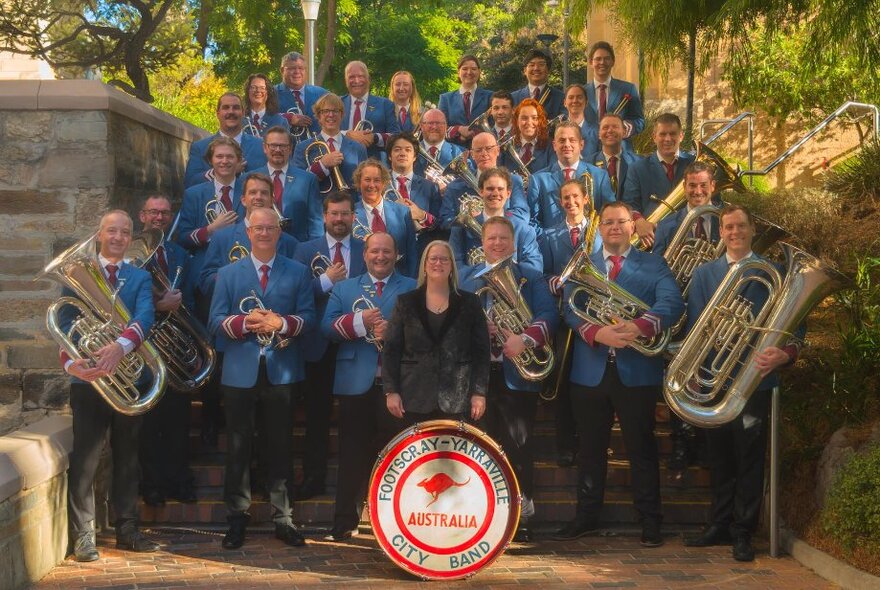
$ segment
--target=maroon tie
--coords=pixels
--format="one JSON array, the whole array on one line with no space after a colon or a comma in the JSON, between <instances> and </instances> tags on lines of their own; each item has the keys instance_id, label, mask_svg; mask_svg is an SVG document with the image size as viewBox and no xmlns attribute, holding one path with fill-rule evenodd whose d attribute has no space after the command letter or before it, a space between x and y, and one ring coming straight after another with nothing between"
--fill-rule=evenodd
<instances>
[{"instance_id":1,"label":"maroon tie","mask_svg":"<svg viewBox=\"0 0 880 590\"><path fill-rule=\"evenodd\" d=\"M119 267L114 264L109 264L105 267L108 273L108 281L112 287L116 288L117 280L117 271Z\"/></svg>"},{"instance_id":2,"label":"maroon tie","mask_svg":"<svg viewBox=\"0 0 880 590\"><path fill-rule=\"evenodd\" d=\"M506 134L506 130L500 129L502 130L498 130L497 134L498 138L497 136L498 141L501 141L505 138Z\"/></svg>"},{"instance_id":3,"label":"maroon tie","mask_svg":"<svg viewBox=\"0 0 880 590\"><path fill-rule=\"evenodd\" d=\"M260 277L260 283L262 291L265 293L267 286L268 282L270 266L265 264L260 267L261 276Z\"/></svg>"},{"instance_id":4,"label":"maroon tie","mask_svg":"<svg viewBox=\"0 0 880 590\"><path fill-rule=\"evenodd\" d=\"M301 91L299 90L295 90L293 91L294 93L295 99L302 114L305 114L305 107L303 102L301 96L300 97Z\"/></svg>"},{"instance_id":5,"label":"maroon tie","mask_svg":"<svg viewBox=\"0 0 880 590\"><path fill-rule=\"evenodd\" d=\"M616 178L617 174L617 156L610 156L608 163L608 173L612 178Z\"/></svg>"},{"instance_id":6,"label":"maroon tie","mask_svg":"<svg viewBox=\"0 0 880 590\"><path fill-rule=\"evenodd\" d=\"M407 111L405 107L400 108L400 123L402 128L405 124L407 119Z\"/></svg>"},{"instance_id":7,"label":"maroon tie","mask_svg":"<svg viewBox=\"0 0 880 590\"><path fill-rule=\"evenodd\" d=\"M344 264L344 260L342 252L342 243L338 241L335 245L335 252L333 260L333 264Z\"/></svg>"},{"instance_id":8,"label":"maroon tie","mask_svg":"<svg viewBox=\"0 0 880 590\"><path fill-rule=\"evenodd\" d=\"M702 217L699 217L694 227L694 237L698 239L705 240L707 239Z\"/></svg>"},{"instance_id":9,"label":"maroon tie","mask_svg":"<svg viewBox=\"0 0 880 590\"><path fill-rule=\"evenodd\" d=\"M164 245L159 245L157 249L157 259L159 266L163 273L167 278L169 272L165 250Z\"/></svg>"},{"instance_id":10,"label":"maroon tie","mask_svg":"<svg viewBox=\"0 0 880 590\"><path fill-rule=\"evenodd\" d=\"M471 92L467 90L464 94L463 99L465 115L465 118L468 123L471 121Z\"/></svg>"},{"instance_id":11,"label":"maroon tie","mask_svg":"<svg viewBox=\"0 0 880 590\"><path fill-rule=\"evenodd\" d=\"M360 98L355 101L355 112L353 117L352 128L355 128L361 120L361 111L360 106L364 103Z\"/></svg>"},{"instance_id":12,"label":"maroon tie","mask_svg":"<svg viewBox=\"0 0 880 590\"><path fill-rule=\"evenodd\" d=\"M616 255L608 256L612 263L612 267L608 275L609 279L613 281L617 278L622 268L623 256Z\"/></svg>"},{"instance_id":13,"label":"maroon tie","mask_svg":"<svg viewBox=\"0 0 880 590\"><path fill-rule=\"evenodd\" d=\"M282 208L282 204L283 186L280 178L281 172L280 170L275 170L273 173L273 186L274 198L275 204L280 212Z\"/></svg>"},{"instance_id":14,"label":"maroon tie","mask_svg":"<svg viewBox=\"0 0 880 590\"><path fill-rule=\"evenodd\" d=\"M221 202L225 208L227 212L233 210L230 194L231 188L230 186L223 186L221 189Z\"/></svg>"},{"instance_id":15,"label":"maroon tie","mask_svg":"<svg viewBox=\"0 0 880 590\"><path fill-rule=\"evenodd\" d=\"M403 199L409 200L410 198L409 193L407 187L407 178L401 175L397 177L398 185L398 191Z\"/></svg>"},{"instance_id":16,"label":"maroon tie","mask_svg":"<svg viewBox=\"0 0 880 590\"><path fill-rule=\"evenodd\" d=\"M600 84L598 88L599 92L598 104L599 110L599 114L598 112L600 122L604 116L606 112L607 101L606 90L606 84Z\"/></svg>"},{"instance_id":17,"label":"maroon tie","mask_svg":"<svg viewBox=\"0 0 880 590\"><path fill-rule=\"evenodd\" d=\"M431 146L429 149L430 154L432 158L436 160L438 150L436 146Z\"/></svg>"},{"instance_id":18,"label":"maroon tie","mask_svg":"<svg viewBox=\"0 0 880 590\"><path fill-rule=\"evenodd\" d=\"M521 159L524 164L528 164L532 158L532 144L527 142L523 148L522 155Z\"/></svg>"},{"instance_id":19,"label":"maroon tie","mask_svg":"<svg viewBox=\"0 0 880 590\"><path fill-rule=\"evenodd\" d=\"M534 92L533 98L536 100L540 100L541 92L541 88L539 87L535 87Z\"/></svg>"},{"instance_id":20,"label":"maroon tie","mask_svg":"<svg viewBox=\"0 0 880 590\"><path fill-rule=\"evenodd\" d=\"M330 152L334 152L336 151L335 142L334 137L333 139L332 137L327 139L328 147Z\"/></svg>"},{"instance_id":21,"label":"maroon tie","mask_svg":"<svg viewBox=\"0 0 880 590\"><path fill-rule=\"evenodd\" d=\"M384 221L380 215L378 208L374 208L372 212L373 218L371 224L371 229L373 233L386 232L386 226Z\"/></svg>"},{"instance_id":22,"label":"maroon tie","mask_svg":"<svg viewBox=\"0 0 880 590\"><path fill-rule=\"evenodd\" d=\"M565 177L565 181L568 181L572 179L573 168L565 168L564 171Z\"/></svg>"},{"instance_id":23,"label":"maroon tie","mask_svg":"<svg viewBox=\"0 0 880 590\"><path fill-rule=\"evenodd\" d=\"M661 162L666 172L666 176L670 183L674 182L675 170L675 161L671 164L667 164L666 162L661 160Z\"/></svg>"},{"instance_id":24,"label":"maroon tie","mask_svg":"<svg viewBox=\"0 0 880 590\"><path fill-rule=\"evenodd\" d=\"M570 229L570 236L572 247L577 247L579 241L580 233L580 226L575 226Z\"/></svg>"},{"instance_id":25,"label":"maroon tie","mask_svg":"<svg viewBox=\"0 0 880 590\"><path fill-rule=\"evenodd\" d=\"M258 114L254 112L253 117L253 124L255 128L259 130L259 124L260 118Z\"/></svg>"},{"instance_id":26,"label":"maroon tie","mask_svg":"<svg viewBox=\"0 0 880 590\"><path fill-rule=\"evenodd\" d=\"M383 281L378 281L375 283L377 296L381 297L382 295L385 282Z\"/></svg>"}]
</instances>

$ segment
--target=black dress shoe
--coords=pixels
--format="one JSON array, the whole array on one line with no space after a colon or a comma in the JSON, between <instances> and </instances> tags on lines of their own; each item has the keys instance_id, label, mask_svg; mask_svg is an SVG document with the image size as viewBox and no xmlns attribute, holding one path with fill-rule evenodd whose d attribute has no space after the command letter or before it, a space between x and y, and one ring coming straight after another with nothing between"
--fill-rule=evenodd
<instances>
[{"instance_id":1,"label":"black dress shoe","mask_svg":"<svg viewBox=\"0 0 880 590\"><path fill-rule=\"evenodd\" d=\"M598 524L598 520L593 518L578 517L567 524L553 535L552 539L560 541L574 540L589 534L594 533L599 529Z\"/></svg>"},{"instance_id":2,"label":"black dress shoe","mask_svg":"<svg viewBox=\"0 0 880 590\"><path fill-rule=\"evenodd\" d=\"M527 524L520 524L517 529L513 541L519 543L527 543L533 541L533 535L531 530Z\"/></svg>"},{"instance_id":3,"label":"black dress shoe","mask_svg":"<svg viewBox=\"0 0 880 590\"><path fill-rule=\"evenodd\" d=\"M326 494L326 488L323 479L312 478L310 477L304 479L302 483L294 488L293 497L293 501L303 501Z\"/></svg>"},{"instance_id":4,"label":"black dress shoe","mask_svg":"<svg viewBox=\"0 0 880 590\"><path fill-rule=\"evenodd\" d=\"M557 465L564 468L571 467L575 465L575 453L572 451L560 451L557 458Z\"/></svg>"},{"instance_id":5,"label":"black dress shoe","mask_svg":"<svg viewBox=\"0 0 880 590\"><path fill-rule=\"evenodd\" d=\"M222 542L222 548L232 550L240 548L244 544L246 528L250 518L233 517L228 518L230 526Z\"/></svg>"},{"instance_id":6,"label":"black dress shoe","mask_svg":"<svg viewBox=\"0 0 880 590\"><path fill-rule=\"evenodd\" d=\"M158 490L149 490L143 494L143 500L146 505L153 507L164 507L166 502L164 494Z\"/></svg>"},{"instance_id":7,"label":"black dress shoe","mask_svg":"<svg viewBox=\"0 0 880 590\"><path fill-rule=\"evenodd\" d=\"M137 552L154 552L159 550L160 545L146 537L138 531L135 531L118 537L117 535L116 544L117 549L127 550Z\"/></svg>"},{"instance_id":8,"label":"black dress shoe","mask_svg":"<svg viewBox=\"0 0 880 590\"><path fill-rule=\"evenodd\" d=\"M688 547L705 547L721 545L730 545L733 540L728 528L714 524L706 527L699 536L684 538L684 545Z\"/></svg>"},{"instance_id":9,"label":"black dress shoe","mask_svg":"<svg viewBox=\"0 0 880 590\"><path fill-rule=\"evenodd\" d=\"M659 547L663 545L664 541L660 529L660 522L655 519L645 519L642 524L642 532L640 540L640 544L644 547Z\"/></svg>"},{"instance_id":10,"label":"black dress shoe","mask_svg":"<svg viewBox=\"0 0 880 590\"><path fill-rule=\"evenodd\" d=\"M329 541L345 541L358 534L358 530L357 526L352 528L340 525L334 525L329 534L324 537L324 540Z\"/></svg>"},{"instance_id":11,"label":"black dress shoe","mask_svg":"<svg viewBox=\"0 0 880 590\"><path fill-rule=\"evenodd\" d=\"M749 535L745 534L737 536L735 540L734 540L732 552L734 559L741 562L750 562L755 560L755 553L751 543L751 539Z\"/></svg>"},{"instance_id":12,"label":"black dress shoe","mask_svg":"<svg viewBox=\"0 0 880 590\"><path fill-rule=\"evenodd\" d=\"M290 546L299 547L306 545L306 541L302 534L291 524L275 524L275 537Z\"/></svg>"},{"instance_id":13,"label":"black dress shoe","mask_svg":"<svg viewBox=\"0 0 880 590\"><path fill-rule=\"evenodd\" d=\"M90 531L82 534L77 538L74 544L73 552L76 562L91 562L99 559L99 554L96 547L94 533Z\"/></svg>"}]
</instances>

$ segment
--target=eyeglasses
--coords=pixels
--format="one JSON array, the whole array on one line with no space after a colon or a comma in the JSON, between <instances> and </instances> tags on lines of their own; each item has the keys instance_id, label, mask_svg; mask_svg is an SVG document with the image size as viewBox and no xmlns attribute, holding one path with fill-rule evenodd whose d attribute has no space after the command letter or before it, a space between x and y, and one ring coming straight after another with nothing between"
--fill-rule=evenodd
<instances>
[{"instance_id":1,"label":"eyeglasses","mask_svg":"<svg viewBox=\"0 0 880 590\"><path fill-rule=\"evenodd\" d=\"M447 256L429 256L427 259L428 263L433 264L441 264L445 265L451 262L451 258Z\"/></svg>"},{"instance_id":2,"label":"eyeglasses","mask_svg":"<svg viewBox=\"0 0 880 590\"><path fill-rule=\"evenodd\" d=\"M619 219L615 220L605 220L600 222L600 226L609 227L616 225L621 226L631 222L631 219Z\"/></svg>"},{"instance_id":3,"label":"eyeglasses","mask_svg":"<svg viewBox=\"0 0 880 590\"><path fill-rule=\"evenodd\" d=\"M170 210L146 209L142 212L150 216L157 217L163 216L168 217L172 216L172 211Z\"/></svg>"},{"instance_id":4,"label":"eyeglasses","mask_svg":"<svg viewBox=\"0 0 880 590\"><path fill-rule=\"evenodd\" d=\"M250 91L259 92L257 91L263 92L267 92L267 87L263 86L258 86L252 85L248 87Z\"/></svg>"},{"instance_id":5,"label":"eyeglasses","mask_svg":"<svg viewBox=\"0 0 880 590\"><path fill-rule=\"evenodd\" d=\"M336 113L337 114L342 114L344 111L341 109L320 109L316 112L319 116L323 115Z\"/></svg>"},{"instance_id":6,"label":"eyeglasses","mask_svg":"<svg viewBox=\"0 0 880 590\"><path fill-rule=\"evenodd\" d=\"M497 143L496 145L486 147L478 148L474 148L471 150L474 155L479 155L491 152L493 150L498 147Z\"/></svg>"},{"instance_id":7,"label":"eyeglasses","mask_svg":"<svg viewBox=\"0 0 880 590\"><path fill-rule=\"evenodd\" d=\"M251 225L250 229L259 234L266 233L272 233L281 228L277 225L269 226L255 225Z\"/></svg>"},{"instance_id":8,"label":"eyeglasses","mask_svg":"<svg viewBox=\"0 0 880 590\"><path fill-rule=\"evenodd\" d=\"M269 149L274 151L278 151L290 149L291 145L286 143L284 144L278 144L275 143L271 144L266 144Z\"/></svg>"}]
</instances>

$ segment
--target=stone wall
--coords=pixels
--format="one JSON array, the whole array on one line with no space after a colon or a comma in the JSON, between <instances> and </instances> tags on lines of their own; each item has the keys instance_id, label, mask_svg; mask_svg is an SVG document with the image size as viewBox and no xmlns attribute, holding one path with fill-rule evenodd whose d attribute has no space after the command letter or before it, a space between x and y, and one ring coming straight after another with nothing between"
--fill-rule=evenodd
<instances>
[{"instance_id":1,"label":"stone wall","mask_svg":"<svg viewBox=\"0 0 880 590\"><path fill-rule=\"evenodd\" d=\"M182 177L190 143L208 134L98 81L0 81L0 435L50 412L64 411L67 401L66 381L58 367L58 347L49 338L44 326L46 307L60 294L60 287L51 281L32 280L56 254L95 231L101 214L111 208L122 208L134 215L146 194L159 192L171 195L177 204L183 193Z\"/></svg>"}]
</instances>

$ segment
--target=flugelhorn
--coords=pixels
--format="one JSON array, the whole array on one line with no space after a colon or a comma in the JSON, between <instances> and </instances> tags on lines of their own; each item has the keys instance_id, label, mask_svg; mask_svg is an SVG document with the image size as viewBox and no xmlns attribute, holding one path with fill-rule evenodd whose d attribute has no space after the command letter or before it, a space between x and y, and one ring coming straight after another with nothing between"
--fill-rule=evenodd
<instances>
[{"instance_id":1,"label":"flugelhorn","mask_svg":"<svg viewBox=\"0 0 880 590\"><path fill-rule=\"evenodd\" d=\"M786 259L786 269L783 275L768 261L752 257L738 261L730 269L683 342L681 348L668 367L664 383L664 396L669 407L685 421L701 427L716 427L730 422L738 417L763 378L755 363L755 356L766 348L784 345L815 305L836 291L851 286L850 279L812 256L782 241L781 246ZM748 288L767 290L767 300L760 310L753 309L753 303L743 295Z\"/></svg>"},{"instance_id":2,"label":"flugelhorn","mask_svg":"<svg viewBox=\"0 0 880 590\"><path fill-rule=\"evenodd\" d=\"M46 319L48 332L72 359L96 360L95 353L104 346L114 342L126 328L132 315L117 295L123 284L114 290L105 278L97 256L97 233L84 241L69 248L47 265L37 279L50 278L70 288L78 297L63 296L49 306ZM167 377L167 368L159 353L147 339L137 349L126 354L117 366L113 374L96 379L91 384L111 407L118 412L128 416L141 415L156 405L164 391ZM78 317L66 332L60 327L59 310L68 305L78 309ZM150 385L143 395L136 385L144 370L149 370L153 376Z\"/></svg>"},{"instance_id":3,"label":"flugelhorn","mask_svg":"<svg viewBox=\"0 0 880 590\"><path fill-rule=\"evenodd\" d=\"M255 333L256 340L262 348L280 350L286 348L290 343L290 339L282 337L275 331L268 333ZM267 310L260 297L256 294L255 290L251 290L251 295L243 297L240 301L239 306L240 313L247 315L254 309Z\"/></svg>"},{"instance_id":4,"label":"flugelhorn","mask_svg":"<svg viewBox=\"0 0 880 590\"><path fill-rule=\"evenodd\" d=\"M262 120L258 125L253 123L253 119L250 115L246 115L244 119L243 133L253 136L258 137L262 137L262 131L264 127Z\"/></svg>"},{"instance_id":5,"label":"flugelhorn","mask_svg":"<svg viewBox=\"0 0 880 590\"><path fill-rule=\"evenodd\" d=\"M304 156L306 163L308 169L310 167L322 157L330 153L330 149L327 143L316 137L305 149ZM329 168L329 176L328 174L329 186L327 189L319 189L322 194L327 194L334 190L349 190L350 188L345 182L341 172L340 166L334 166ZM319 153L316 158L311 153L316 151Z\"/></svg>"}]
</instances>

